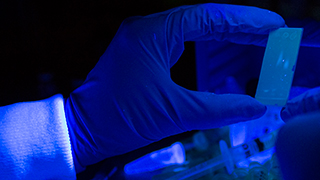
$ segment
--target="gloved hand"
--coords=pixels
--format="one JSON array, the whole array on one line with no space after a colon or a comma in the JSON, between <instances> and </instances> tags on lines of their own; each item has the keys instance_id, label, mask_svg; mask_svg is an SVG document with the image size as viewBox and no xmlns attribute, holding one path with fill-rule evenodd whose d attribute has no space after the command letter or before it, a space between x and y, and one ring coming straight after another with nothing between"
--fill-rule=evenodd
<instances>
[{"instance_id":1,"label":"gloved hand","mask_svg":"<svg viewBox=\"0 0 320 180\"><path fill-rule=\"evenodd\" d=\"M143 17L134 17L125 19L111 43L94 68L89 74L83 85L74 91L66 101L65 108L77 173L86 166L97 162L109 157L125 153L159 140L165 137L191 130L215 128L243 121L251 120L262 116L267 108L249 96L228 94L224 95L216 95L212 93L191 91L177 85L170 79L170 69L178 60L184 49L184 41L214 40L225 40L238 43L249 44L265 45L269 31L285 26L285 22L279 15L269 11L257 8L231 5L213 4L204 4L192 6L183 6L163 12Z\"/></svg>"},{"instance_id":2,"label":"gloved hand","mask_svg":"<svg viewBox=\"0 0 320 180\"><path fill-rule=\"evenodd\" d=\"M320 87L308 90L305 88L298 88L299 92L305 91L305 92L289 100L281 112L281 117L286 123L281 129L278 134L278 138L276 144L276 152L284 179L292 180L315 179L319 179L320 177L319 169L320 165L320 160L319 156L320 146L319 140L320 136Z\"/></svg>"},{"instance_id":3,"label":"gloved hand","mask_svg":"<svg viewBox=\"0 0 320 180\"><path fill-rule=\"evenodd\" d=\"M320 111L320 87L318 87L306 91L304 90L305 92L289 100L281 112L281 118L286 122L292 118L296 116L313 112Z\"/></svg>"},{"instance_id":4,"label":"gloved hand","mask_svg":"<svg viewBox=\"0 0 320 180\"><path fill-rule=\"evenodd\" d=\"M278 138L276 144L276 152L282 174L284 180L291 180L320 179L320 158L319 154L320 150L320 145L319 141L320 137L320 112L312 112L314 113L309 113L298 115L290 119L280 130L278 134Z\"/></svg>"}]
</instances>

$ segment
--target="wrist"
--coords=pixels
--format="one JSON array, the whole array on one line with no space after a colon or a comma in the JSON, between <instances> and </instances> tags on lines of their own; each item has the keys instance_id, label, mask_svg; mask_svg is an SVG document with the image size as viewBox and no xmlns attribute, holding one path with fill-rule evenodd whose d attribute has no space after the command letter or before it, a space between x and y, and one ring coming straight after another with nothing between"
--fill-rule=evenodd
<instances>
[{"instance_id":1,"label":"wrist","mask_svg":"<svg viewBox=\"0 0 320 180\"><path fill-rule=\"evenodd\" d=\"M0 177L8 177L3 179L32 179L36 176L42 179L76 179L71 149L64 109L63 99L62 95L55 95L55 96L39 101L18 103L2 107L0 107L0 117L1 121L0 130L0 153L4 155L0 157L0 164L5 164L0 171Z\"/></svg>"}]
</instances>

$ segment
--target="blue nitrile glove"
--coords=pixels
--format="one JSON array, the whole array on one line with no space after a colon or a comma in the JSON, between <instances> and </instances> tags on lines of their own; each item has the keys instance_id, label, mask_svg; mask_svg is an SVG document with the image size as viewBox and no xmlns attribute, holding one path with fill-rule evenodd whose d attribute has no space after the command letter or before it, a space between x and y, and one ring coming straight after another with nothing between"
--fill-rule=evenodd
<instances>
[{"instance_id":1,"label":"blue nitrile glove","mask_svg":"<svg viewBox=\"0 0 320 180\"><path fill-rule=\"evenodd\" d=\"M184 41L208 40L213 39L230 41L245 44L266 44L268 33L277 28L285 26L285 22L278 14L258 8L241 6L216 4L203 4L192 6L183 6L163 12L143 17L134 17L126 19L122 24L113 40L95 67L89 74L84 84L74 91L66 101L65 107L77 173L86 166L97 162L109 157L125 153L159 140L165 137L191 130L215 128L243 121L251 120L262 116L267 108L249 96L228 94L224 95L216 95L212 93L191 91L177 85L170 79L170 69L178 60L184 49Z\"/></svg>"},{"instance_id":2,"label":"blue nitrile glove","mask_svg":"<svg viewBox=\"0 0 320 180\"><path fill-rule=\"evenodd\" d=\"M305 91L305 92L289 100L281 112L281 117L286 123L281 129L278 134L278 138L276 144L276 152L283 175L284 180L293 180L316 179L320 179L320 174L319 170L320 166L320 158L319 153L320 149L320 145L319 141L320 137L320 87L318 87L313 89L307 90L307 88L301 88L301 91Z\"/></svg>"},{"instance_id":3,"label":"blue nitrile glove","mask_svg":"<svg viewBox=\"0 0 320 180\"><path fill-rule=\"evenodd\" d=\"M298 96L295 97L289 100L281 112L281 117L285 122L296 116L308 113L320 111L320 87L318 87L306 91Z\"/></svg>"},{"instance_id":4,"label":"blue nitrile glove","mask_svg":"<svg viewBox=\"0 0 320 180\"><path fill-rule=\"evenodd\" d=\"M284 180L316 180L320 179L320 154L319 156L320 148L320 112L314 112L295 116L290 119L281 129L278 134L278 138L276 144L276 152L283 177Z\"/></svg>"}]
</instances>

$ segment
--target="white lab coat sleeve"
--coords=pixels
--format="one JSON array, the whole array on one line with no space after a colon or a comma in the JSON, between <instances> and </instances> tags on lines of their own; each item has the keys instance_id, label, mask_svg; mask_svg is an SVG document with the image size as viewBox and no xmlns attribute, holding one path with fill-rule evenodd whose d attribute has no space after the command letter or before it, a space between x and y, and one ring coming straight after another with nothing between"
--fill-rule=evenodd
<instances>
[{"instance_id":1,"label":"white lab coat sleeve","mask_svg":"<svg viewBox=\"0 0 320 180\"><path fill-rule=\"evenodd\" d=\"M76 175L74 167L68 130L64 109L64 101L62 95L56 95L40 101L18 103L6 106L0 107L0 179L76 179Z\"/></svg>"}]
</instances>

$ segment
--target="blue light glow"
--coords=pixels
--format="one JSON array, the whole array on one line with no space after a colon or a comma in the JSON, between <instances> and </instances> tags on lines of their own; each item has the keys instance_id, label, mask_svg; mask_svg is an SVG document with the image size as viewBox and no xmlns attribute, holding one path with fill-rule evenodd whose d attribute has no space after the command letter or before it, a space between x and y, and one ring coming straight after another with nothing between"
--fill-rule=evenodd
<instances>
[{"instance_id":1,"label":"blue light glow","mask_svg":"<svg viewBox=\"0 0 320 180\"><path fill-rule=\"evenodd\" d=\"M170 146L150 153L139 158L125 165L124 170L126 174L135 174L154 171L171 165L182 164L185 162L186 158L184 146L180 142L176 142Z\"/></svg>"},{"instance_id":2,"label":"blue light glow","mask_svg":"<svg viewBox=\"0 0 320 180\"><path fill-rule=\"evenodd\" d=\"M281 118L280 115L281 107L272 106L268 106L267 108L267 112L261 117L255 120L245 122L236 124L230 126L230 139L232 147L234 147L242 144L249 141L260 137L268 133L280 128L284 123Z\"/></svg>"}]
</instances>

